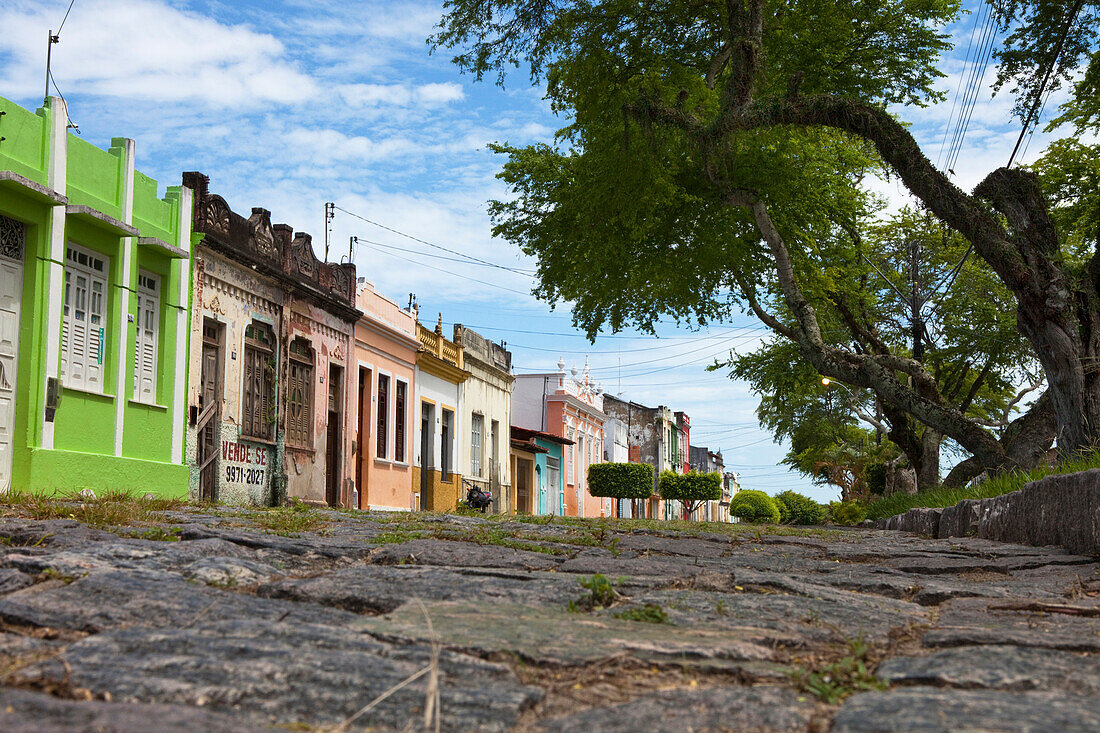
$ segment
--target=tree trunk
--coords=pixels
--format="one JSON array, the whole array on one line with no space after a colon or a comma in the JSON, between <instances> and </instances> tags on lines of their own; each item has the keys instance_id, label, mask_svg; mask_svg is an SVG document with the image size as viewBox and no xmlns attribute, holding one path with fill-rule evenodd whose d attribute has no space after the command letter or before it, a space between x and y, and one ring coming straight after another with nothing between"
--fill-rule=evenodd
<instances>
[{"instance_id":1,"label":"tree trunk","mask_svg":"<svg viewBox=\"0 0 1100 733\"><path fill-rule=\"evenodd\" d=\"M917 492L933 489L939 486L940 449L943 437L940 433L930 427L926 427L921 437L921 464L916 473Z\"/></svg>"}]
</instances>

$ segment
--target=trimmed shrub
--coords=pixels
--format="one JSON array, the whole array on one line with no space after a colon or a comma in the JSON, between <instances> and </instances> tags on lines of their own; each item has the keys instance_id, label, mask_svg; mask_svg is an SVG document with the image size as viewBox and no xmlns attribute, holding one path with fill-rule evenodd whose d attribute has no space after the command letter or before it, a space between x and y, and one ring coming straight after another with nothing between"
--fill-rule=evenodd
<instances>
[{"instance_id":1,"label":"trimmed shrub","mask_svg":"<svg viewBox=\"0 0 1100 733\"><path fill-rule=\"evenodd\" d=\"M860 502L852 500L843 502L830 502L827 513L827 521L837 524L846 525L854 525L858 524L867 518L867 508Z\"/></svg>"},{"instance_id":2,"label":"trimmed shrub","mask_svg":"<svg viewBox=\"0 0 1100 733\"><path fill-rule=\"evenodd\" d=\"M780 515L779 523L784 524L790 524L790 512L788 506L777 497L773 496L772 498L776 505Z\"/></svg>"},{"instance_id":3,"label":"trimmed shrub","mask_svg":"<svg viewBox=\"0 0 1100 733\"><path fill-rule=\"evenodd\" d=\"M780 509L782 515L784 507L787 511L787 517L781 520L787 523L798 525L814 525L821 524L825 518L825 508L815 501L803 495L793 491L785 491L773 497Z\"/></svg>"},{"instance_id":4,"label":"trimmed shrub","mask_svg":"<svg viewBox=\"0 0 1100 733\"><path fill-rule=\"evenodd\" d=\"M654 469L652 465L645 463L625 463L605 463L591 464L588 468L588 491L593 496L620 499L645 499L653 495Z\"/></svg>"},{"instance_id":5,"label":"trimmed shrub","mask_svg":"<svg viewBox=\"0 0 1100 733\"><path fill-rule=\"evenodd\" d=\"M689 514L695 510L700 503L707 501L715 501L721 499L722 493L722 477L718 472L706 473L701 473L697 471L691 471L685 474L680 474L670 471L663 471L660 477L659 484L659 492L662 499L680 501Z\"/></svg>"},{"instance_id":6,"label":"trimmed shrub","mask_svg":"<svg viewBox=\"0 0 1100 733\"><path fill-rule=\"evenodd\" d=\"M763 492L754 490L740 490L734 496L731 501L730 513L746 522L757 523L766 523L777 524L780 520L780 514L776 502L769 496Z\"/></svg>"}]
</instances>

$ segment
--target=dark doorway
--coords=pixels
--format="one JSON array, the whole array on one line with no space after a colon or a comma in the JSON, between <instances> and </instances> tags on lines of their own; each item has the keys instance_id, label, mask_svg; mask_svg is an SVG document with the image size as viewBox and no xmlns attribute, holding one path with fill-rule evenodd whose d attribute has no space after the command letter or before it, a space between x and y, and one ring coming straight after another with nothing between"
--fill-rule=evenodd
<instances>
[{"instance_id":1,"label":"dark doorway","mask_svg":"<svg viewBox=\"0 0 1100 733\"><path fill-rule=\"evenodd\" d=\"M326 499L329 506L341 506L341 466L342 414L342 367L330 365L329 379L326 451Z\"/></svg>"},{"instance_id":2,"label":"dark doorway","mask_svg":"<svg viewBox=\"0 0 1100 733\"><path fill-rule=\"evenodd\" d=\"M531 494L530 477L532 464L530 460L519 458L516 462L516 471L517 475L514 478L517 487L516 496L516 512L523 514L531 514Z\"/></svg>"},{"instance_id":3,"label":"dark doorway","mask_svg":"<svg viewBox=\"0 0 1100 733\"><path fill-rule=\"evenodd\" d=\"M222 325L211 319L204 319L203 326L201 367L198 415L196 426L198 437L197 463L199 468L199 497L203 502L216 500L217 466L222 386L221 374L223 329Z\"/></svg>"},{"instance_id":4,"label":"dark doorway","mask_svg":"<svg viewBox=\"0 0 1100 733\"><path fill-rule=\"evenodd\" d=\"M434 468L434 457L433 453L434 441L434 406L428 403L422 403L421 440L420 450L421 482L421 506L430 495L429 490L431 486L431 473Z\"/></svg>"},{"instance_id":5,"label":"dark doorway","mask_svg":"<svg viewBox=\"0 0 1100 733\"><path fill-rule=\"evenodd\" d=\"M367 460L369 453L369 447L370 437L369 427L371 423L370 407L371 383L371 370L360 366L359 370L358 393L358 419L356 449L356 484L359 494L359 502L357 508L361 509L365 506L369 506L368 490L369 474L369 466Z\"/></svg>"}]
</instances>

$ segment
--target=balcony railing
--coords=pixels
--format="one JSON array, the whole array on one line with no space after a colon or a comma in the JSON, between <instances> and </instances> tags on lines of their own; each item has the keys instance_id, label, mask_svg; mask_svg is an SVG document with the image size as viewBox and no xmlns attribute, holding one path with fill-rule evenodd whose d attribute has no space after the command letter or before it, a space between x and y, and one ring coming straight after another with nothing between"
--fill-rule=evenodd
<instances>
[{"instance_id":1,"label":"balcony railing","mask_svg":"<svg viewBox=\"0 0 1100 733\"><path fill-rule=\"evenodd\" d=\"M455 343L446 339L441 335L418 324L417 329L418 339L425 350L442 360L463 368L462 352Z\"/></svg>"}]
</instances>

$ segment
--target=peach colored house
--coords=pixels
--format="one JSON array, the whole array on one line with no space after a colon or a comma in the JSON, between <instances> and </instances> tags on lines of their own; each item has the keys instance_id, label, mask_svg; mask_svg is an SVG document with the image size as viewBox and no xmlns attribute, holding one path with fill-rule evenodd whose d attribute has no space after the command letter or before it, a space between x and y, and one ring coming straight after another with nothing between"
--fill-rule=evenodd
<instances>
[{"instance_id":1,"label":"peach colored house","mask_svg":"<svg viewBox=\"0 0 1100 733\"><path fill-rule=\"evenodd\" d=\"M364 313L355 328L355 345L357 368L356 419L357 433L355 465L355 492L351 506L362 509L419 510L417 496L413 490L413 418L415 390L414 378L418 345L416 312L405 309L376 291L372 282L359 278L355 306Z\"/></svg>"},{"instance_id":2,"label":"peach colored house","mask_svg":"<svg viewBox=\"0 0 1100 733\"><path fill-rule=\"evenodd\" d=\"M557 372L517 375L512 396L512 424L519 427L546 432L573 443L563 445L564 503L566 516L593 517L610 516L610 501L592 496L587 491L587 469L590 464L604 462L604 424L609 418L603 411L603 394L591 378L587 364L579 374L575 366L566 374L564 361L559 361Z\"/></svg>"}]
</instances>

